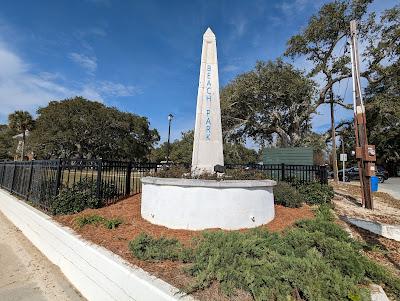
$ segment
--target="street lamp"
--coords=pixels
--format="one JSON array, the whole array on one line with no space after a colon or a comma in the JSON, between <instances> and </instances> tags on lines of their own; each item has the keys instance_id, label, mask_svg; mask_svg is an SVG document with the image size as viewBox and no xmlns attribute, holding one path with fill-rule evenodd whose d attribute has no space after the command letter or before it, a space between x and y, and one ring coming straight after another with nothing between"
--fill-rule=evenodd
<instances>
[{"instance_id":1,"label":"street lamp","mask_svg":"<svg viewBox=\"0 0 400 301\"><path fill-rule=\"evenodd\" d=\"M172 120L174 116L171 114L168 115L169 126L168 133L167 150L167 156L166 161L168 165L169 160L170 150L170 140L171 124Z\"/></svg>"}]
</instances>

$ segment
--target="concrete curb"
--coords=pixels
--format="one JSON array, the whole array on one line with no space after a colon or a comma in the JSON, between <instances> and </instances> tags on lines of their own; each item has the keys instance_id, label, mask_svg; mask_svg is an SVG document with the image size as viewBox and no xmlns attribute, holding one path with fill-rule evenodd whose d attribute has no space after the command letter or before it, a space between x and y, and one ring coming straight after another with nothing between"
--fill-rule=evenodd
<instances>
[{"instance_id":1,"label":"concrete curb","mask_svg":"<svg viewBox=\"0 0 400 301\"><path fill-rule=\"evenodd\" d=\"M386 224L378 222L360 219L349 217L347 216L343 218L347 222L360 228L367 230L371 232L393 240L400 241L400 226Z\"/></svg>"},{"instance_id":2,"label":"concrete curb","mask_svg":"<svg viewBox=\"0 0 400 301\"><path fill-rule=\"evenodd\" d=\"M83 296L89 300L114 300L118 301L129 300L171 300L193 301L192 297L179 294L179 290L160 279L153 276L141 269L131 265L117 255L101 247L86 241L74 233L71 229L62 226L40 211L19 200L4 190L0 190L0 209L3 213L47 258L61 269L70 282L80 291Z\"/></svg>"}]
</instances>

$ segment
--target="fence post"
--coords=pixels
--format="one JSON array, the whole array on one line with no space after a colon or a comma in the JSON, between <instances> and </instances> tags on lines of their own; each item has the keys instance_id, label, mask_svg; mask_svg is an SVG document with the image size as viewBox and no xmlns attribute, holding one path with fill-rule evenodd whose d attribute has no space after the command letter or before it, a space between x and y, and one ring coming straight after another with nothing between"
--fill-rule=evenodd
<instances>
[{"instance_id":1,"label":"fence post","mask_svg":"<svg viewBox=\"0 0 400 301\"><path fill-rule=\"evenodd\" d=\"M1 172L2 172L0 180L0 187L3 187L4 179L5 170L6 166L5 162L3 162L1 163L2 167Z\"/></svg>"},{"instance_id":2,"label":"fence post","mask_svg":"<svg viewBox=\"0 0 400 301\"><path fill-rule=\"evenodd\" d=\"M131 176L132 164L130 160L127 167L126 180L125 191L125 195L128 196L130 195L131 185L130 186L131 182Z\"/></svg>"},{"instance_id":3,"label":"fence post","mask_svg":"<svg viewBox=\"0 0 400 301\"><path fill-rule=\"evenodd\" d=\"M33 169L33 161L31 161L30 164L30 169L28 183L27 191L26 195L26 199L28 202L30 193L32 179Z\"/></svg>"},{"instance_id":4,"label":"fence post","mask_svg":"<svg viewBox=\"0 0 400 301\"><path fill-rule=\"evenodd\" d=\"M98 159L100 160L97 160L97 177L96 194L97 197L100 201L101 195L101 186L102 182L101 178L102 170L102 159Z\"/></svg>"},{"instance_id":5,"label":"fence post","mask_svg":"<svg viewBox=\"0 0 400 301\"><path fill-rule=\"evenodd\" d=\"M323 184L328 184L328 176L327 167L325 166L320 166L320 183Z\"/></svg>"},{"instance_id":6,"label":"fence post","mask_svg":"<svg viewBox=\"0 0 400 301\"><path fill-rule=\"evenodd\" d=\"M60 157L57 161L57 170L56 179L55 196L57 196L58 195L61 184L62 165L62 161Z\"/></svg>"},{"instance_id":7,"label":"fence post","mask_svg":"<svg viewBox=\"0 0 400 301\"><path fill-rule=\"evenodd\" d=\"M281 163L281 181L285 181L285 164L283 163Z\"/></svg>"},{"instance_id":8,"label":"fence post","mask_svg":"<svg viewBox=\"0 0 400 301\"><path fill-rule=\"evenodd\" d=\"M16 165L16 161L14 161L14 166L12 180L10 192L13 193L14 184L15 178Z\"/></svg>"}]
</instances>

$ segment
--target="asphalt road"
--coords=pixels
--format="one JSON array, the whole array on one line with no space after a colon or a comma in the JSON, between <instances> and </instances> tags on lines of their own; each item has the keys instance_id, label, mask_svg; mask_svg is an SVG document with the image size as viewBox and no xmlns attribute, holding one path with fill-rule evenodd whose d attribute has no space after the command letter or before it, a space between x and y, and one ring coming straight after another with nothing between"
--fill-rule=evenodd
<instances>
[{"instance_id":1,"label":"asphalt road","mask_svg":"<svg viewBox=\"0 0 400 301\"><path fill-rule=\"evenodd\" d=\"M39 250L35 248L25 236L0 212L0 301L51 301L55 300L59 301L79 301L86 300L74 288L68 281L57 266L51 263Z\"/></svg>"},{"instance_id":2,"label":"asphalt road","mask_svg":"<svg viewBox=\"0 0 400 301\"><path fill-rule=\"evenodd\" d=\"M386 192L386 193L390 194L394 197L398 199L400 202L400 177L391 177L383 183L379 183L378 187L378 191Z\"/></svg>"}]
</instances>

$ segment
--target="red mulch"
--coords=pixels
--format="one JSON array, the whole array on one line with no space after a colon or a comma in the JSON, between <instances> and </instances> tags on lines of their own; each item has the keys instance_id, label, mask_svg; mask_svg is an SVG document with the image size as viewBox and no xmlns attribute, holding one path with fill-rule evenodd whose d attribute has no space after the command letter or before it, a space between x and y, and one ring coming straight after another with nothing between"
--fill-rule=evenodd
<instances>
[{"instance_id":1,"label":"red mulch","mask_svg":"<svg viewBox=\"0 0 400 301\"><path fill-rule=\"evenodd\" d=\"M137 266L177 287L182 288L190 282L191 278L182 271L183 263L167 261L159 262L147 262L139 260L130 254L128 247L128 242L133 239L142 232L158 237L163 236L177 239L186 245L190 243L194 237L201 235L202 231L180 230L175 230L152 224L142 218L140 213L141 199L139 194L112 205L98 209L87 209L77 214L61 216L53 218L62 224L72 228L84 238L108 249L124 258L124 259ZM267 225L261 227L274 232L281 231L291 226L297 221L301 219L309 219L315 216L310 207L306 205L300 208L287 208L276 204L275 209L275 219ZM121 218L124 222L117 229L111 230L101 226L87 225L81 228L77 227L74 221L77 216L96 214L108 218ZM205 291L196 297L202 299L207 299L210 292ZM227 300L221 296L218 296L217 300ZM215 297L214 293L210 293Z\"/></svg>"}]
</instances>

